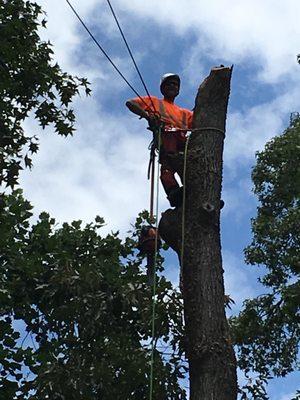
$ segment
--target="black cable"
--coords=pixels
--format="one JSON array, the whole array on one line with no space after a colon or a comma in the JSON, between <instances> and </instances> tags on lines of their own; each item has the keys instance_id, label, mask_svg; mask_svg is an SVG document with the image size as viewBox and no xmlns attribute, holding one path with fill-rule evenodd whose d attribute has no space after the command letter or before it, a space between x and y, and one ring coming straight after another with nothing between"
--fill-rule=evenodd
<instances>
[{"instance_id":1,"label":"black cable","mask_svg":"<svg viewBox=\"0 0 300 400\"><path fill-rule=\"evenodd\" d=\"M83 21L69 1L70 0L66 0L66 1L78 19L86 30L97 46L101 51L114 68L122 78L132 90L147 107L148 107L148 105L135 89L133 87L125 77L119 69L114 63L96 39Z\"/></svg>"},{"instance_id":2,"label":"black cable","mask_svg":"<svg viewBox=\"0 0 300 400\"><path fill-rule=\"evenodd\" d=\"M144 80L137 65L133 55L127 41L120 25L113 8L111 4L110 0L107 0L107 2L109 6L116 23L119 29L121 35L123 39L130 56L132 60L136 70L138 74L146 92L151 102L153 109L154 112L156 112L156 110L153 102L151 97Z\"/></svg>"}]
</instances>

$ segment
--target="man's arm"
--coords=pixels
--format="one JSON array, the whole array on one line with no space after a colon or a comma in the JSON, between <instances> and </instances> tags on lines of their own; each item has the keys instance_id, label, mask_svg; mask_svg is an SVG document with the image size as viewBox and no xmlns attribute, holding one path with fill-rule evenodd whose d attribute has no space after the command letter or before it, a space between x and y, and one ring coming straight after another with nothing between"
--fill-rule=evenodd
<instances>
[{"instance_id":1,"label":"man's arm","mask_svg":"<svg viewBox=\"0 0 300 400\"><path fill-rule=\"evenodd\" d=\"M129 110L142 118L149 120L149 113L143 109L137 104L134 102L130 100L129 99L126 103L126 105Z\"/></svg>"},{"instance_id":2,"label":"man's arm","mask_svg":"<svg viewBox=\"0 0 300 400\"><path fill-rule=\"evenodd\" d=\"M155 114L152 112L148 112L146 111L135 102L131 100L126 101L126 105L130 111L141 117L141 118L145 118L148 122L150 130L152 130L156 128L160 125L160 120L157 114Z\"/></svg>"}]
</instances>

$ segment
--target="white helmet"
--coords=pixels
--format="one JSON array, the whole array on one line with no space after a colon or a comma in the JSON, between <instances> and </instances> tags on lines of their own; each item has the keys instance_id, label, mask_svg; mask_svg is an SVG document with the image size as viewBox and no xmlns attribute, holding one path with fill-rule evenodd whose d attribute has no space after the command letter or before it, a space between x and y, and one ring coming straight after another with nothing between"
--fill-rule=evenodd
<instances>
[{"instance_id":1,"label":"white helmet","mask_svg":"<svg viewBox=\"0 0 300 400\"><path fill-rule=\"evenodd\" d=\"M173 77L177 79L180 86L180 78L178 74L172 73L167 73L163 75L160 80L160 88L161 86L168 78Z\"/></svg>"}]
</instances>

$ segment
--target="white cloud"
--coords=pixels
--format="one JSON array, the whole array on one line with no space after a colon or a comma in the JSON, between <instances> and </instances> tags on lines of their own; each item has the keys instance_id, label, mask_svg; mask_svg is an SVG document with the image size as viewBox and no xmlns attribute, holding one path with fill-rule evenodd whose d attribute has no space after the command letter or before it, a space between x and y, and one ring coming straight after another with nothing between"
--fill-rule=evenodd
<instances>
[{"instance_id":1,"label":"white cloud","mask_svg":"<svg viewBox=\"0 0 300 400\"><path fill-rule=\"evenodd\" d=\"M270 82L275 82L286 74L297 74L296 55L299 51L299 37L300 29L298 18L300 11L300 3L296 0L288 0L284 2L275 2L271 0L262 1L258 0L246 1L232 0L229 7L226 0L213 0L209 2L194 0L183 2L171 0L159 1L145 1L133 0L129 3L125 0L119 0L118 4L129 9L134 14L144 18L149 17L167 29L171 26L178 35L182 35L192 31L200 38L196 46L202 51L203 45L199 46L201 39L205 42L205 47L210 49L210 53L216 58L222 58L230 63L239 63L247 60L256 61L261 69L261 79Z\"/></svg>"},{"instance_id":2,"label":"white cloud","mask_svg":"<svg viewBox=\"0 0 300 400\"><path fill-rule=\"evenodd\" d=\"M281 134L286 127L287 122L286 119L290 112L294 111L300 108L298 92L299 88L297 87L288 91L269 102L254 106L245 111L232 112L228 117L227 128L227 135L225 143L224 159L227 166L234 164L237 160L241 162L248 162L254 155L256 151L262 150L266 142L276 135ZM299 72L299 84L300 82L300 70Z\"/></svg>"},{"instance_id":3,"label":"white cloud","mask_svg":"<svg viewBox=\"0 0 300 400\"><path fill-rule=\"evenodd\" d=\"M255 207L256 203L254 195L252 191L253 186L249 176L247 179L234 177L227 182L222 191L222 196L221 196L225 203L225 206L222 211L222 221L232 224L233 222L236 229L240 229L241 225L243 226L243 229L250 229L250 220L246 225L245 220L246 217L249 221L249 214L254 216L255 212Z\"/></svg>"}]
</instances>

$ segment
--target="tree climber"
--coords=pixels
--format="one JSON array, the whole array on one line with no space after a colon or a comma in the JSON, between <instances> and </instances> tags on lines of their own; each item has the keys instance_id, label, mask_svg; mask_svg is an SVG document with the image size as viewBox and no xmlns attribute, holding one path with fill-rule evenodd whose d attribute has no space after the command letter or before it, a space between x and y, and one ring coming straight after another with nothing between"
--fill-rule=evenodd
<instances>
[{"instance_id":1,"label":"tree climber","mask_svg":"<svg viewBox=\"0 0 300 400\"><path fill-rule=\"evenodd\" d=\"M176 170L170 161L174 155L184 151L186 140L186 134L187 130L191 129L193 114L190 110L179 107L174 103L174 99L178 96L180 87L180 77L176 74L172 73L168 73L162 76L160 83L160 90L163 96L163 100L153 96L147 96L140 98L138 97L127 101L126 104L130 111L147 120L149 124L149 128L154 131L160 126L162 126L162 143L159 157L159 161L161 165L161 171L160 178L168 199L172 207L179 207L182 202L182 190L175 178Z\"/></svg>"}]
</instances>

